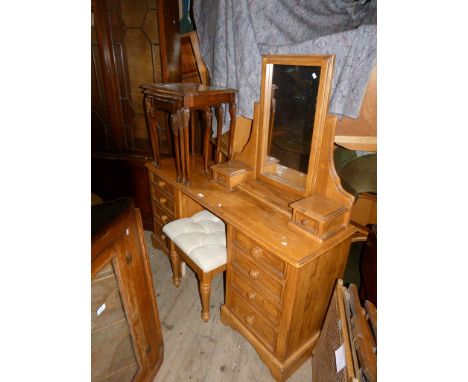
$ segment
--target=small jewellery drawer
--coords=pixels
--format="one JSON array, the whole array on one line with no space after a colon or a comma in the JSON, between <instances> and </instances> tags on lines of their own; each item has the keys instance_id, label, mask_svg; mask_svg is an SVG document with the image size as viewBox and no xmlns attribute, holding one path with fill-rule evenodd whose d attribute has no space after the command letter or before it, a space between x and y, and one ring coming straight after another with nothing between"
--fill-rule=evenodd
<instances>
[{"instance_id":1,"label":"small jewellery drawer","mask_svg":"<svg viewBox=\"0 0 468 382\"><path fill-rule=\"evenodd\" d=\"M232 264L237 268L233 268L232 272L240 271L243 272L248 284L257 288L279 303L281 303L282 284L270 275L259 265L251 261L243 251L235 246L232 247Z\"/></svg>"},{"instance_id":2,"label":"small jewellery drawer","mask_svg":"<svg viewBox=\"0 0 468 382\"><path fill-rule=\"evenodd\" d=\"M154 187L151 187L151 191L152 201L160 206L167 212L173 216L175 215L174 201L166 195L159 191Z\"/></svg>"},{"instance_id":3,"label":"small jewellery drawer","mask_svg":"<svg viewBox=\"0 0 468 382\"><path fill-rule=\"evenodd\" d=\"M163 209L162 206L156 203L153 203L153 217L158 221L159 225L163 226L168 223L174 220L175 220L174 215L173 215L166 210L168 209Z\"/></svg>"},{"instance_id":4,"label":"small jewellery drawer","mask_svg":"<svg viewBox=\"0 0 468 382\"><path fill-rule=\"evenodd\" d=\"M279 309L270 299L266 297L256 289L252 287L249 283L241 273L234 270L231 274L231 284L232 288L236 290L248 303L262 314L263 318L270 321L274 324L278 324L279 318Z\"/></svg>"},{"instance_id":5,"label":"small jewellery drawer","mask_svg":"<svg viewBox=\"0 0 468 382\"><path fill-rule=\"evenodd\" d=\"M225 175L218 172L215 172L213 175L214 179L213 179L214 181L219 183L224 186L227 186L227 179Z\"/></svg>"},{"instance_id":6,"label":"small jewellery drawer","mask_svg":"<svg viewBox=\"0 0 468 382\"><path fill-rule=\"evenodd\" d=\"M236 230L234 232L234 243L245 250L249 254L249 258L261 265L265 267L273 274L283 279L285 278L285 273L286 265L283 260L267 251L252 240L240 232Z\"/></svg>"},{"instance_id":7,"label":"small jewellery drawer","mask_svg":"<svg viewBox=\"0 0 468 382\"><path fill-rule=\"evenodd\" d=\"M302 228L312 233L313 234L315 234L317 230L317 221L299 212L296 212L295 218L295 223L298 225Z\"/></svg>"},{"instance_id":8,"label":"small jewellery drawer","mask_svg":"<svg viewBox=\"0 0 468 382\"><path fill-rule=\"evenodd\" d=\"M172 185L165 181L157 175L151 172L150 175L151 182L152 182L154 187L167 196L169 196L172 200L174 197L174 190Z\"/></svg>"},{"instance_id":9,"label":"small jewellery drawer","mask_svg":"<svg viewBox=\"0 0 468 382\"><path fill-rule=\"evenodd\" d=\"M244 302L242 298L233 291L231 294L232 310L235 316L257 337L273 352L275 350L276 336L276 332L266 321Z\"/></svg>"}]
</instances>

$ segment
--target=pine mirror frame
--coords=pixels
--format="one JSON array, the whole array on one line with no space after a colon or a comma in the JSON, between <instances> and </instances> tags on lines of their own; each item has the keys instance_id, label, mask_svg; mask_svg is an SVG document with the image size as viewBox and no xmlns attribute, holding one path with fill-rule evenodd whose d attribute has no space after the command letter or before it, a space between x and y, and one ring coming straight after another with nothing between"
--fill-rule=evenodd
<instances>
[{"instance_id":1,"label":"pine mirror frame","mask_svg":"<svg viewBox=\"0 0 468 382\"><path fill-rule=\"evenodd\" d=\"M302 197L312 195L312 189L319 171L319 158L329 104L332 82L334 59L334 55L263 55L262 60L262 70L260 104L260 127L257 170L257 176L262 182L287 193ZM293 169L287 169L290 175L280 179L271 177L265 173L268 165L268 147L273 73L274 65L313 66L320 67L320 79L318 89L312 136L307 175Z\"/></svg>"}]
</instances>

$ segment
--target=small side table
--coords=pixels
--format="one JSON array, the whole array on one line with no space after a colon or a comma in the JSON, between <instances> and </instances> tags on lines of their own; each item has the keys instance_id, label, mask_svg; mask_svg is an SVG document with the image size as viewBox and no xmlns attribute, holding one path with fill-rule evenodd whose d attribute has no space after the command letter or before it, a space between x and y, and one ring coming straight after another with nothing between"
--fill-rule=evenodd
<instances>
[{"instance_id":1,"label":"small side table","mask_svg":"<svg viewBox=\"0 0 468 382\"><path fill-rule=\"evenodd\" d=\"M160 167L159 138L155 117L155 109L171 113L171 126L174 138L174 146L177 175L176 181L188 186L190 182L189 139L189 127L190 111L199 110L203 111L205 123L204 156L204 164L205 172L208 173L208 153L209 139L211 135L211 107L215 107L217 121L216 156L216 163L220 162L220 152L223 112L221 105L225 103L229 104L229 111L231 119L230 124L228 155L228 160L232 160L233 150L233 143L236 115L235 89L208 86L192 83L170 83L166 84L144 84L140 86L143 90L145 111L148 121L155 165Z\"/></svg>"}]
</instances>

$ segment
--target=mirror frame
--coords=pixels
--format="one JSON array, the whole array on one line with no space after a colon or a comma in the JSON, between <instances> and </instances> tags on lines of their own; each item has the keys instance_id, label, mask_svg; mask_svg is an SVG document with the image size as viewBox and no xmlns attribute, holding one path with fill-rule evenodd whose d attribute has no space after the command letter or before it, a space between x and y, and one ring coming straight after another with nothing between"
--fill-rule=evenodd
<instances>
[{"instance_id":1,"label":"mirror frame","mask_svg":"<svg viewBox=\"0 0 468 382\"><path fill-rule=\"evenodd\" d=\"M303 197L311 195L312 191L312 187L316 180L319 169L319 157L324 131L330 96L332 81L334 59L334 55L264 55L262 58L262 71L260 105L260 120L259 145L257 169L257 175L258 179L267 184L291 194ZM287 176L281 180L273 178L265 174L268 152L268 148L271 101L273 70L275 64L280 65L317 66L321 68L320 77L314 121L308 169L307 174L303 174L296 170L287 168L290 175L288 181ZM290 180L296 178L298 180Z\"/></svg>"}]
</instances>

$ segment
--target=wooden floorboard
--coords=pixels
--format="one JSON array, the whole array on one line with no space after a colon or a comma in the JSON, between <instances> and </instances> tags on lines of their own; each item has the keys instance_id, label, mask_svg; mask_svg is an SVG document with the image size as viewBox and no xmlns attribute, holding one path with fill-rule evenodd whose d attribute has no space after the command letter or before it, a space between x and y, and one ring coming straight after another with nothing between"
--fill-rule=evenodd
<instances>
[{"instance_id":1,"label":"wooden floorboard","mask_svg":"<svg viewBox=\"0 0 468 382\"><path fill-rule=\"evenodd\" d=\"M151 246L150 232L145 231L145 241L150 258L164 342L164 361L158 373L153 382L178 382L182 381L205 382L220 382L243 381L270 382L274 381L269 371L260 359L256 351L240 334L220 322L220 308L224 301L223 278L221 273L213 279L210 306L211 319L206 323L202 321L200 315L201 307L196 276L187 266L186 276L182 278L181 285L177 289L172 283L172 274L169 260L162 252L155 249ZM288 380L288 382L312 381L311 363L309 359Z\"/></svg>"}]
</instances>

